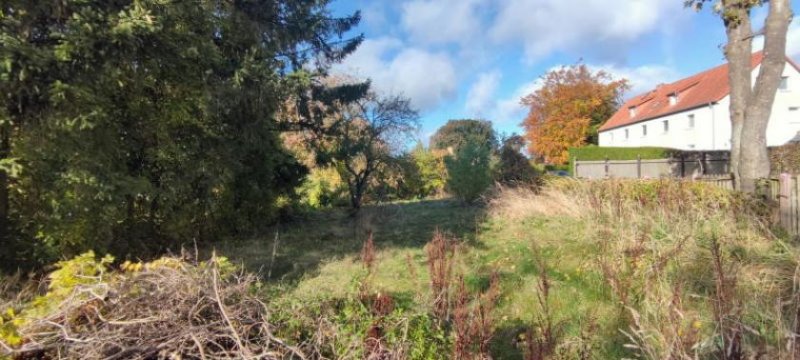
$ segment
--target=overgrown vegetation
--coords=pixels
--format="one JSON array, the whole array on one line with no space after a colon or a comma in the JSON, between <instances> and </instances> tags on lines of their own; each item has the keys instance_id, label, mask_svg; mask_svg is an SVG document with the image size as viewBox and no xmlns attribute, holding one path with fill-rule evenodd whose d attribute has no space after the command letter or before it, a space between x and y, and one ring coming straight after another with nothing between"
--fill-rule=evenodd
<instances>
[{"instance_id":1,"label":"overgrown vegetation","mask_svg":"<svg viewBox=\"0 0 800 360\"><path fill-rule=\"evenodd\" d=\"M43 296L30 296L34 289L4 296L14 310L4 313L4 343L16 351L49 342L67 355L84 344L65 338L60 329L43 318L67 327L71 339L101 339L109 328L117 335L154 326L163 332L173 328L128 319L148 319L167 309L135 305L151 302L181 304L175 297L185 297L209 306L208 318L197 320L199 343L176 332L164 346L187 356L195 351L237 351L253 346L289 356L296 350L308 358L372 358L421 359L454 358L551 359L664 358L791 359L798 354L794 336L798 305L796 274L800 254L795 244L774 236L768 231L769 210L747 197L699 183L672 181L583 181L552 179L538 192L522 187L499 189L488 205L486 218L479 214L480 208L457 206L449 201L367 206L358 220L345 215L310 219L320 231L332 230L324 236L292 223L280 235L277 263L301 266L259 284L218 258L206 263L168 258L152 263L128 263L113 271L109 262L87 255L61 264ZM263 346L250 330L237 332L242 346L235 340L207 343L214 336L229 339L235 337L218 310L218 303L243 322L242 314L267 314L253 329L269 329L273 342ZM248 256L247 267L267 272L275 243L264 241L239 246L233 257ZM172 291L132 292L126 289L149 289L153 281ZM294 256L319 248L315 263ZM96 345L91 351L118 351L122 348ZM214 280L220 286L221 302L215 301ZM269 250L260 258L252 257L259 247ZM175 275L181 282L160 284ZM183 304L169 310L180 314ZM396 233L399 228L416 231Z\"/></svg>"},{"instance_id":2,"label":"overgrown vegetation","mask_svg":"<svg viewBox=\"0 0 800 360\"><path fill-rule=\"evenodd\" d=\"M291 94L306 91L309 80L354 50L363 38L343 36L361 20L358 13L338 18L329 14L329 0L236 2L209 0L192 2L137 1L67 2L3 1L0 10L0 93L0 235L0 266L12 271L18 266L39 266L92 249L133 257L148 257L196 240L205 241L252 231L278 218L306 171L284 148L279 135L286 125L277 112Z\"/></svg>"}]
</instances>

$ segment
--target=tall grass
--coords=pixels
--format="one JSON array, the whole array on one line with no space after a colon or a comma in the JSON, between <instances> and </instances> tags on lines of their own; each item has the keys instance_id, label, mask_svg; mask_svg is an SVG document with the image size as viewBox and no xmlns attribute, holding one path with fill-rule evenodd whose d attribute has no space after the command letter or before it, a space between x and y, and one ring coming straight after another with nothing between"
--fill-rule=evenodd
<instances>
[{"instance_id":1,"label":"tall grass","mask_svg":"<svg viewBox=\"0 0 800 360\"><path fill-rule=\"evenodd\" d=\"M641 357L652 359L688 359L703 358L740 359L756 357L775 359L794 358L794 327L797 322L797 297L794 275L798 262L798 251L793 245L770 234L766 208L746 196L700 183L679 181L636 181L614 180L592 181L554 180L539 192L523 189L501 189L490 203L491 216L497 221L524 223L537 219L556 219L562 224L578 227L576 238L534 242L533 246L560 249L561 263L582 263L588 268L587 277L594 273L603 279L600 291L607 294L608 301L616 310L605 314L606 332L600 342L623 341L625 349ZM546 316L574 317L565 321L580 322L574 313L550 314ZM582 253L569 253L568 248L580 249ZM547 288L538 291L547 295ZM624 334L620 339L614 332Z\"/></svg>"}]
</instances>

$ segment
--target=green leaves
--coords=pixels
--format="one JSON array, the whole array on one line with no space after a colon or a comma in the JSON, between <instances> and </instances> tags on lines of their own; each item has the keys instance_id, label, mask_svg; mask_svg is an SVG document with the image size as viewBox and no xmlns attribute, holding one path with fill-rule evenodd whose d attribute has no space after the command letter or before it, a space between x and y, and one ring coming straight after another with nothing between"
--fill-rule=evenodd
<instances>
[{"instance_id":1,"label":"green leaves","mask_svg":"<svg viewBox=\"0 0 800 360\"><path fill-rule=\"evenodd\" d=\"M304 168L282 147L277 113L291 93L306 90L313 73L322 71L304 60L314 58L338 59L359 43L357 39L333 45L358 22L358 16L330 18L327 0L303 1L297 0L229 2L220 0L180 1L152 0L39 2L10 0L0 6L3 16L0 21L0 117L7 125L0 141L0 169L12 175L13 182L0 183L4 189L14 188L6 202L12 206L8 214L0 214L17 225L15 242L40 246L38 258L80 254L87 249L124 255L147 256L197 240L202 241L263 226L275 218L305 174ZM1 264L16 267L14 254L2 254Z\"/></svg>"},{"instance_id":2,"label":"green leaves","mask_svg":"<svg viewBox=\"0 0 800 360\"><path fill-rule=\"evenodd\" d=\"M491 149L483 143L478 143L470 141L461 146L454 156L445 159L448 174L447 187L449 191L466 202L471 203L479 199L492 183L491 168Z\"/></svg>"}]
</instances>

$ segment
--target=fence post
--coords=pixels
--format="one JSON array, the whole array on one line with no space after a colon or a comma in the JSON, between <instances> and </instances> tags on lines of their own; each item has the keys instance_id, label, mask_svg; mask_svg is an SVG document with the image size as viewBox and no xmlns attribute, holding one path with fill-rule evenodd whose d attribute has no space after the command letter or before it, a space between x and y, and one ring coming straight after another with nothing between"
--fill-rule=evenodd
<instances>
[{"instance_id":1,"label":"fence post","mask_svg":"<svg viewBox=\"0 0 800 360\"><path fill-rule=\"evenodd\" d=\"M781 226L792 234L793 230L791 226L790 209L791 182L791 178L789 174L783 173L779 177L779 191L778 196L780 216L780 222Z\"/></svg>"},{"instance_id":2,"label":"fence post","mask_svg":"<svg viewBox=\"0 0 800 360\"><path fill-rule=\"evenodd\" d=\"M702 162L702 174L705 175L706 175L708 171L707 168L708 167L707 154L706 152L702 152L701 154Z\"/></svg>"},{"instance_id":3,"label":"fence post","mask_svg":"<svg viewBox=\"0 0 800 360\"><path fill-rule=\"evenodd\" d=\"M637 156L637 178L641 179L642 177L641 161L641 157L638 153Z\"/></svg>"},{"instance_id":4,"label":"fence post","mask_svg":"<svg viewBox=\"0 0 800 360\"><path fill-rule=\"evenodd\" d=\"M573 159L573 166L572 173L573 177L579 177L578 172L578 159L579 158L575 157Z\"/></svg>"},{"instance_id":5,"label":"fence post","mask_svg":"<svg viewBox=\"0 0 800 360\"><path fill-rule=\"evenodd\" d=\"M605 173L605 177L609 177L609 159L606 155L605 160L604 167Z\"/></svg>"},{"instance_id":6,"label":"fence post","mask_svg":"<svg viewBox=\"0 0 800 360\"><path fill-rule=\"evenodd\" d=\"M685 177L685 154L681 153L680 158L680 177L683 178Z\"/></svg>"}]
</instances>

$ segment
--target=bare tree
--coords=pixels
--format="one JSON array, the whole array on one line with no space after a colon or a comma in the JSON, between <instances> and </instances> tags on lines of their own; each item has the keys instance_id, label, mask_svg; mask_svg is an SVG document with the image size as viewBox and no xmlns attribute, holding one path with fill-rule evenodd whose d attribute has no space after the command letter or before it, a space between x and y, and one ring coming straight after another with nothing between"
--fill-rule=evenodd
<instances>
[{"instance_id":1,"label":"bare tree","mask_svg":"<svg viewBox=\"0 0 800 360\"><path fill-rule=\"evenodd\" d=\"M365 97L350 104L341 106L336 116L336 120L326 133L328 138L326 151L348 185L351 205L355 210L360 208L371 178L380 167L386 165L391 159L407 142L418 128L418 112L412 108L409 99L399 96L380 96L370 91Z\"/></svg>"},{"instance_id":2,"label":"bare tree","mask_svg":"<svg viewBox=\"0 0 800 360\"><path fill-rule=\"evenodd\" d=\"M721 17L725 26L728 42L725 46L724 51L729 64L730 98L730 110L732 127L731 168L736 188L746 192L755 192L758 179L769 176L770 168L766 139L766 131L776 93L781 80L781 75L786 63L786 49L787 33L792 17L791 0L715 0L715 10ZM751 58L753 37L764 35L763 59L754 86L751 77L753 66ZM752 9L769 3L769 11L763 30L755 33L752 28L751 13ZM713 0L685 0L685 4L699 10L705 3Z\"/></svg>"},{"instance_id":3,"label":"bare tree","mask_svg":"<svg viewBox=\"0 0 800 360\"><path fill-rule=\"evenodd\" d=\"M356 79L344 76L315 79L311 90L300 94L287 104L284 114L287 126L295 131L298 138L292 141L313 159L314 166L334 166L343 180L347 183L351 206L356 210L360 208L371 181L380 168L387 165L408 143L419 126L417 111L411 105L409 99L398 95L381 95L369 90L369 82L360 82Z\"/></svg>"}]
</instances>

